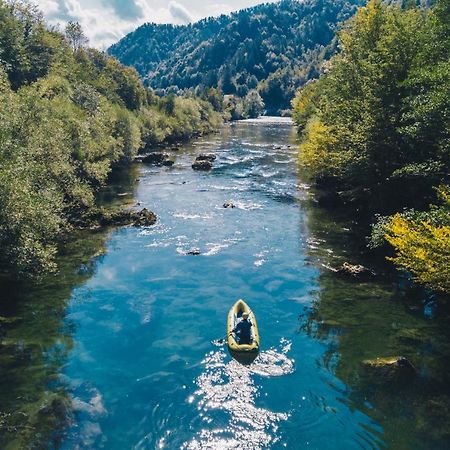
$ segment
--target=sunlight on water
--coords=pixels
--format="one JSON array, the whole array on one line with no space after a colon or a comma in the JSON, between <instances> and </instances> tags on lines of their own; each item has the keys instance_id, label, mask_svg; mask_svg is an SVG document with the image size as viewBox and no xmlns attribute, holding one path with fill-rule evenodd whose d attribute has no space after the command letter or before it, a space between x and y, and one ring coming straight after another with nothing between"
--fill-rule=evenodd
<instances>
[{"instance_id":1,"label":"sunlight on water","mask_svg":"<svg viewBox=\"0 0 450 450\"><path fill-rule=\"evenodd\" d=\"M273 412L256 405L257 400L261 393L255 378L259 376L270 377L277 377L290 374L294 371L294 361L287 356L291 343L282 340L282 350L271 349L260 354L253 364L246 367L235 360L227 361L227 355L223 349L210 352L203 362L206 370L195 380L198 388L194 395L188 398L188 402L196 404L205 426L191 442L184 444L183 449L258 449L277 442L281 438L277 434L279 421L287 421L290 414L286 412ZM217 411L221 411L227 415L227 422L225 426L217 427L211 411L216 417Z\"/></svg>"}]
</instances>

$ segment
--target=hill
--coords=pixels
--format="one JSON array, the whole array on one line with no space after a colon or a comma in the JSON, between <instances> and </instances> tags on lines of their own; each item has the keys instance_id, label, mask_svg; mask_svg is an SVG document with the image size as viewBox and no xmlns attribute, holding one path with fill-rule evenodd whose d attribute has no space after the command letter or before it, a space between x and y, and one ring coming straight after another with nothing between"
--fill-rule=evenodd
<instances>
[{"instance_id":1,"label":"hill","mask_svg":"<svg viewBox=\"0 0 450 450\"><path fill-rule=\"evenodd\" d=\"M151 23L145 24L126 36L108 50L109 54L118 58L123 64L135 67L146 84L162 94L193 88L219 87L224 94L235 94L242 98L251 90L256 88L261 96L269 113L274 113L288 108L296 90L308 80L319 76L322 62L334 53L336 45L334 37L338 24L352 16L359 5L363 4L365 0L283 0L277 3L264 4L219 17L211 17L186 26L164 25Z\"/></svg>"}]
</instances>

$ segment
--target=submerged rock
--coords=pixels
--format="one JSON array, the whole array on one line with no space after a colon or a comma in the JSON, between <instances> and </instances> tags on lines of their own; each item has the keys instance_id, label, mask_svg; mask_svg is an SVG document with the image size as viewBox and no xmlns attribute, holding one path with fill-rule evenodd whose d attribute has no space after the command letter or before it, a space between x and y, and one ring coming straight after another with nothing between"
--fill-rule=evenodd
<instances>
[{"instance_id":1,"label":"submerged rock","mask_svg":"<svg viewBox=\"0 0 450 450\"><path fill-rule=\"evenodd\" d=\"M205 160L196 160L192 165L192 167L194 170L205 171L211 170L213 168L213 164L209 161Z\"/></svg>"},{"instance_id":2,"label":"submerged rock","mask_svg":"<svg viewBox=\"0 0 450 450\"><path fill-rule=\"evenodd\" d=\"M416 376L416 370L412 363L405 357L401 356L393 356L395 357L381 358L377 358L369 360L364 360L362 364L367 376L370 376L374 382L384 382L405 381L410 380Z\"/></svg>"},{"instance_id":3,"label":"submerged rock","mask_svg":"<svg viewBox=\"0 0 450 450\"><path fill-rule=\"evenodd\" d=\"M44 404L38 411L38 416L43 419L47 422L52 424L56 428L60 428L66 425L71 422L73 418L73 414L72 407L70 400L64 397L60 396L53 396L55 397L46 400Z\"/></svg>"},{"instance_id":4,"label":"submerged rock","mask_svg":"<svg viewBox=\"0 0 450 450\"><path fill-rule=\"evenodd\" d=\"M197 155L196 161L207 161L212 162L216 159L216 155L211 153L203 153L198 156Z\"/></svg>"},{"instance_id":5,"label":"submerged rock","mask_svg":"<svg viewBox=\"0 0 450 450\"><path fill-rule=\"evenodd\" d=\"M347 276L352 278L359 279L369 278L375 276L375 272L368 268L362 265L355 265L345 262L334 271L340 275Z\"/></svg>"},{"instance_id":6,"label":"submerged rock","mask_svg":"<svg viewBox=\"0 0 450 450\"><path fill-rule=\"evenodd\" d=\"M227 201L223 204L223 208L235 208L235 206L233 202L231 201Z\"/></svg>"},{"instance_id":7,"label":"submerged rock","mask_svg":"<svg viewBox=\"0 0 450 450\"><path fill-rule=\"evenodd\" d=\"M146 155L142 157L141 161L144 163L159 165L163 164L168 158L170 156L166 153L158 152L154 152Z\"/></svg>"}]
</instances>

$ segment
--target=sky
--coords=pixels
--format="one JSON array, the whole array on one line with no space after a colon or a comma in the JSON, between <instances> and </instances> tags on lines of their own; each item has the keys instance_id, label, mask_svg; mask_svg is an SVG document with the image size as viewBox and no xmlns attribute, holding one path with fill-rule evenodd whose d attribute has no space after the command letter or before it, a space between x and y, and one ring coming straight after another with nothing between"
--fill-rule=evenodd
<instances>
[{"instance_id":1,"label":"sky","mask_svg":"<svg viewBox=\"0 0 450 450\"><path fill-rule=\"evenodd\" d=\"M76 21L80 23L90 41L91 46L103 49L116 42L126 34L146 22L182 24L193 22L205 17L225 14L261 3L273 0L141 0L37 0L37 4L44 14L49 24L54 25L59 24L62 29L68 21Z\"/></svg>"}]
</instances>

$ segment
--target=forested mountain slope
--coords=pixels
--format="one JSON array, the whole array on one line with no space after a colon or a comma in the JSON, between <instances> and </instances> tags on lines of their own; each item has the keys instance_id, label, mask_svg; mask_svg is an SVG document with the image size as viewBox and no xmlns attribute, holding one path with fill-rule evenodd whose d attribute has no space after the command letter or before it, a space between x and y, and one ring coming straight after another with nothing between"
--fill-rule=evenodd
<instances>
[{"instance_id":1,"label":"forested mountain slope","mask_svg":"<svg viewBox=\"0 0 450 450\"><path fill-rule=\"evenodd\" d=\"M108 52L126 65L135 66L147 85L166 92L195 87L219 87L224 94L236 94L242 98L252 89L257 88L265 103L267 110L271 112L288 108L296 89L309 79L318 77L322 61L335 52L334 37L339 23L353 15L357 6L363 4L365 0L283 0L277 3L263 4L225 16L207 18L196 23L184 26L145 24L111 47Z\"/></svg>"}]
</instances>

